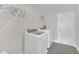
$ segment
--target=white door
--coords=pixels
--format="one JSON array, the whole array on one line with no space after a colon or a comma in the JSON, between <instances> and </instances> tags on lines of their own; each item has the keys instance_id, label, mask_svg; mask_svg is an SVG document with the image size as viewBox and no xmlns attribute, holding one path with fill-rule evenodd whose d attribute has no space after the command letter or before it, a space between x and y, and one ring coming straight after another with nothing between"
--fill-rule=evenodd
<instances>
[{"instance_id":1,"label":"white door","mask_svg":"<svg viewBox=\"0 0 79 59\"><path fill-rule=\"evenodd\" d=\"M69 45L75 45L76 43L75 42L76 38L75 34L76 36L75 32L76 34L75 29L75 19L76 21L75 16L75 12L68 12L64 13L59 13L58 16L58 21L57 25L58 23L57 32L58 37L57 38L57 42Z\"/></svg>"}]
</instances>

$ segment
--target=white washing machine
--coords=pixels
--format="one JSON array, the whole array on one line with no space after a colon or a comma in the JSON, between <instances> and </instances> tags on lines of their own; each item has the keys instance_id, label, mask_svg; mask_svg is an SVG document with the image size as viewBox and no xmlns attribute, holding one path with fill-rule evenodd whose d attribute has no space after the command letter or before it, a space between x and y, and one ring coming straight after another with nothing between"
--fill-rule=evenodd
<instances>
[{"instance_id":1,"label":"white washing machine","mask_svg":"<svg viewBox=\"0 0 79 59\"><path fill-rule=\"evenodd\" d=\"M25 33L24 46L24 53L27 54L45 54L49 51L47 51L48 45L48 33L43 31L35 31L31 32L27 32Z\"/></svg>"},{"instance_id":2,"label":"white washing machine","mask_svg":"<svg viewBox=\"0 0 79 59\"><path fill-rule=\"evenodd\" d=\"M49 30L40 30L39 28L39 31L42 31L47 32L48 38L48 47L49 49L52 44L53 40L52 36L52 32Z\"/></svg>"}]
</instances>

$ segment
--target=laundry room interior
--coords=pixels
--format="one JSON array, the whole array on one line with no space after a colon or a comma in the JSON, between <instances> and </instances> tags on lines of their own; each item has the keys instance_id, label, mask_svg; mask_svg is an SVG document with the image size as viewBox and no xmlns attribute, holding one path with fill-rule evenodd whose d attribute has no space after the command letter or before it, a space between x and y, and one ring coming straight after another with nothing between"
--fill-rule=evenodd
<instances>
[{"instance_id":1,"label":"laundry room interior","mask_svg":"<svg viewBox=\"0 0 79 59\"><path fill-rule=\"evenodd\" d=\"M79 54L79 4L0 4L0 54Z\"/></svg>"}]
</instances>

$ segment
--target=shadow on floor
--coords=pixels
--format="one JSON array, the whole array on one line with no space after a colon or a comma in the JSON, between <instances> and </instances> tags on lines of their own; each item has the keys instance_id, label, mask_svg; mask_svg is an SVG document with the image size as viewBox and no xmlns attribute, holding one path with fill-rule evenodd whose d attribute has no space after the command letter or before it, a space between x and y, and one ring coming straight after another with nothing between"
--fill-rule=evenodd
<instances>
[{"instance_id":1,"label":"shadow on floor","mask_svg":"<svg viewBox=\"0 0 79 59\"><path fill-rule=\"evenodd\" d=\"M48 53L46 54L79 54L76 48L75 47L62 44L53 42L51 46L48 50Z\"/></svg>"}]
</instances>

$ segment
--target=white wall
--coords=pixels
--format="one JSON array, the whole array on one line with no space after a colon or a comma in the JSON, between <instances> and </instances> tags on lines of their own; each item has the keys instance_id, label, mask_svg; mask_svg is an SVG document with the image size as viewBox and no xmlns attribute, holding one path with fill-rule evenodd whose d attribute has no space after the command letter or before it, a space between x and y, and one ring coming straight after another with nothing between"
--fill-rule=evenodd
<instances>
[{"instance_id":1,"label":"white wall","mask_svg":"<svg viewBox=\"0 0 79 59\"><path fill-rule=\"evenodd\" d=\"M27 27L26 25L27 29L35 29L36 27L36 29L41 27L42 25L39 18L40 16L39 12L36 11L32 6L33 5L27 5L29 4L25 5L27 4L23 5L25 4L21 5L14 5L17 7L25 11L26 11L26 17L27 19L26 20L27 24L26 22Z\"/></svg>"},{"instance_id":2,"label":"white wall","mask_svg":"<svg viewBox=\"0 0 79 59\"><path fill-rule=\"evenodd\" d=\"M77 18L76 23L76 28L77 38L76 42L77 40L77 48L79 52L79 5L77 5L76 14L76 20Z\"/></svg>"},{"instance_id":3,"label":"white wall","mask_svg":"<svg viewBox=\"0 0 79 59\"><path fill-rule=\"evenodd\" d=\"M39 9L40 14L42 12L43 15L46 16L46 22L45 20L47 27L48 30L49 28L52 32L52 36L55 42L57 39L57 14L60 13L68 12L75 11L76 7L75 9L76 5L72 4L71 5L65 4L66 5L59 4L61 5L54 4L50 4L52 5L45 4L47 5L39 5L35 6L38 11ZM43 21L43 20L42 19L42 21Z\"/></svg>"},{"instance_id":4,"label":"white wall","mask_svg":"<svg viewBox=\"0 0 79 59\"><path fill-rule=\"evenodd\" d=\"M24 32L25 28L24 30L25 26L24 28L25 20L26 19L21 19L17 17L10 14L9 12L5 11L6 12L2 12L0 15L0 47L1 51L4 50L8 50L10 54L11 53L17 53L22 50L22 41Z\"/></svg>"},{"instance_id":5,"label":"white wall","mask_svg":"<svg viewBox=\"0 0 79 59\"><path fill-rule=\"evenodd\" d=\"M36 29L41 28L42 24L40 23L40 19L29 14L27 14L27 18L26 25L26 29Z\"/></svg>"},{"instance_id":6,"label":"white wall","mask_svg":"<svg viewBox=\"0 0 79 59\"><path fill-rule=\"evenodd\" d=\"M45 23L46 25L48 30L50 30L52 35L53 41L56 40L57 36L57 14L55 13L50 13L52 14L45 15L46 20L45 18L44 21L45 19ZM42 19L41 21L43 21Z\"/></svg>"},{"instance_id":7,"label":"white wall","mask_svg":"<svg viewBox=\"0 0 79 59\"><path fill-rule=\"evenodd\" d=\"M33 13L31 14L32 13L29 14L28 10L26 10L26 14L27 18L25 19L18 17L12 15L8 12L7 11L0 13L0 51L4 50L8 50L9 53L19 53L23 51L23 42L24 36L23 38L25 30L25 29L30 28L39 28L40 26L40 24L38 18L33 15ZM22 10L25 10L22 8L21 6ZM31 11L33 12L32 9Z\"/></svg>"}]
</instances>

